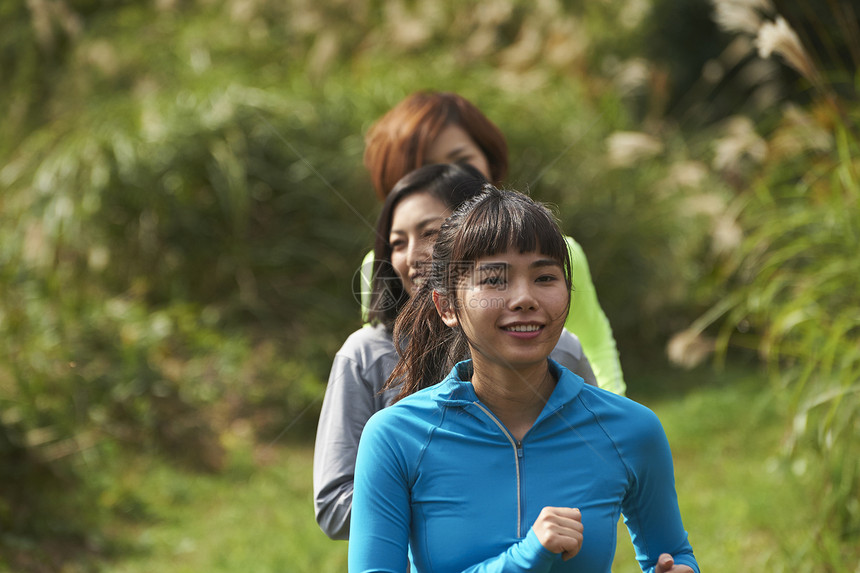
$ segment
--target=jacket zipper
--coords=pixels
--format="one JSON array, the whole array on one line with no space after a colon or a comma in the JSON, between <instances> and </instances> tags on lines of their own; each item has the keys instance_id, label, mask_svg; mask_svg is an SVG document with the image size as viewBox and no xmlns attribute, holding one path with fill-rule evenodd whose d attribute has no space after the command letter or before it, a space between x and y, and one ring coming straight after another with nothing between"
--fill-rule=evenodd
<instances>
[{"instance_id":1,"label":"jacket zipper","mask_svg":"<svg viewBox=\"0 0 860 573\"><path fill-rule=\"evenodd\" d=\"M523 512L525 503L524 494L524 489L520 477L521 474L520 469L522 465L523 453L522 441L516 441L515 444L517 456L518 491L518 536L521 538L525 537L526 533L523 529L523 525L521 516Z\"/></svg>"},{"instance_id":2,"label":"jacket zipper","mask_svg":"<svg viewBox=\"0 0 860 573\"><path fill-rule=\"evenodd\" d=\"M516 495L517 499L517 537L522 538L526 536L522 530L523 504L524 506L523 494L524 496L521 475L521 466L523 455L522 443L514 438L506 428L495 416L491 411L478 402L472 402L481 410L494 422L513 447L516 473L517 491Z\"/></svg>"}]
</instances>

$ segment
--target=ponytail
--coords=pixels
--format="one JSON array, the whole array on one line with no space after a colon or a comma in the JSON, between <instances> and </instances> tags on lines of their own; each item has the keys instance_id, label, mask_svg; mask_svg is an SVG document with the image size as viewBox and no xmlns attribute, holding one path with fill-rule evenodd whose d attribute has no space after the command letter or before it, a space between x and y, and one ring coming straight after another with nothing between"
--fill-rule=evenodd
<instances>
[{"instance_id":1,"label":"ponytail","mask_svg":"<svg viewBox=\"0 0 860 573\"><path fill-rule=\"evenodd\" d=\"M400 386L400 391L396 399L399 400L424 388L434 385L444 378L457 362L469 357L469 349L466 337L459 327L452 328L443 323L432 299L432 291L429 281L424 283L410 302L401 312L394 325L393 338L400 360L386 382L386 388Z\"/></svg>"}]
</instances>

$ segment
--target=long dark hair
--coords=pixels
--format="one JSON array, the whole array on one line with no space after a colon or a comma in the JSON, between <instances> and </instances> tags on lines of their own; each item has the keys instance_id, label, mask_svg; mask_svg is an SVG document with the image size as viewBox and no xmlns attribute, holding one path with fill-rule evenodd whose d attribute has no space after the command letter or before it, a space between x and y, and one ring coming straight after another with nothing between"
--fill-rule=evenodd
<instances>
[{"instance_id":1,"label":"long dark hair","mask_svg":"<svg viewBox=\"0 0 860 573\"><path fill-rule=\"evenodd\" d=\"M393 214L400 201L406 197L416 193L427 193L440 201L453 211L467 200L481 193L486 180L480 172L472 166L464 164L436 164L422 167L408 174L399 180L386 199L376 225L376 234L372 286L368 317L372 323L380 323L391 329L398 315L409 299L409 294L404 288L391 263L392 249L390 243L390 237Z\"/></svg>"},{"instance_id":2,"label":"long dark hair","mask_svg":"<svg viewBox=\"0 0 860 573\"><path fill-rule=\"evenodd\" d=\"M451 328L444 324L432 300L433 291L450 300L459 320L459 305L455 299L459 281L476 260L513 249L522 253L537 252L559 262L562 267L568 291L572 284L569 251L556 219L547 207L516 191L500 190L486 183L483 193L459 207L443 224L434 246L432 268L429 277L396 319L393 335L401 359L387 381L387 388L402 384L398 399L435 384L442 380L455 363L469 356L469 341L459 327Z\"/></svg>"}]
</instances>

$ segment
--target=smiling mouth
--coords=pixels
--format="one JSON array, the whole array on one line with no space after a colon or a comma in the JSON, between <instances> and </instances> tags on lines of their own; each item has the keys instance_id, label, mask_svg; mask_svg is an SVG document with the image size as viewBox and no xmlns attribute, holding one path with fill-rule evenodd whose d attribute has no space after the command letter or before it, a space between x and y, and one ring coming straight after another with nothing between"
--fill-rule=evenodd
<instances>
[{"instance_id":1,"label":"smiling mouth","mask_svg":"<svg viewBox=\"0 0 860 573\"><path fill-rule=\"evenodd\" d=\"M515 325L507 327L503 327L503 330L515 332L534 332L540 330L543 326L535 325Z\"/></svg>"}]
</instances>

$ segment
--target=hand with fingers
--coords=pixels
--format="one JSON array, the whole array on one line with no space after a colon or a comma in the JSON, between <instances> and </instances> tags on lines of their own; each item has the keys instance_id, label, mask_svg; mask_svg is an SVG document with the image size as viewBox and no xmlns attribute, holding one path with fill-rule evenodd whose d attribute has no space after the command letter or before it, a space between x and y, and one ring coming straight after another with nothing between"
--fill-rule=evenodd
<instances>
[{"instance_id":1,"label":"hand with fingers","mask_svg":"<svg viewBox=\"0 0 860 573\"><path fill-rule=\"evenodd\" d=\"M673 556L667 553L662 553L658 559L658 562L655 568L655 573L695 573L693 569L686 565L675 565Z\"/></svg>"},{"instance_id":2,"label":"hand with fingers","mask_svg":"<svg viewBox=\"0 0 860 573\"><path fill-rule=\"evenodd\" d=\"M580 510L575 508L557 507L544 507L532 527L542 546L552 553L561 553L564 560L568 560L576 555L581 548L583 539L583 527Z\"/></svg>"}]
</instances>

